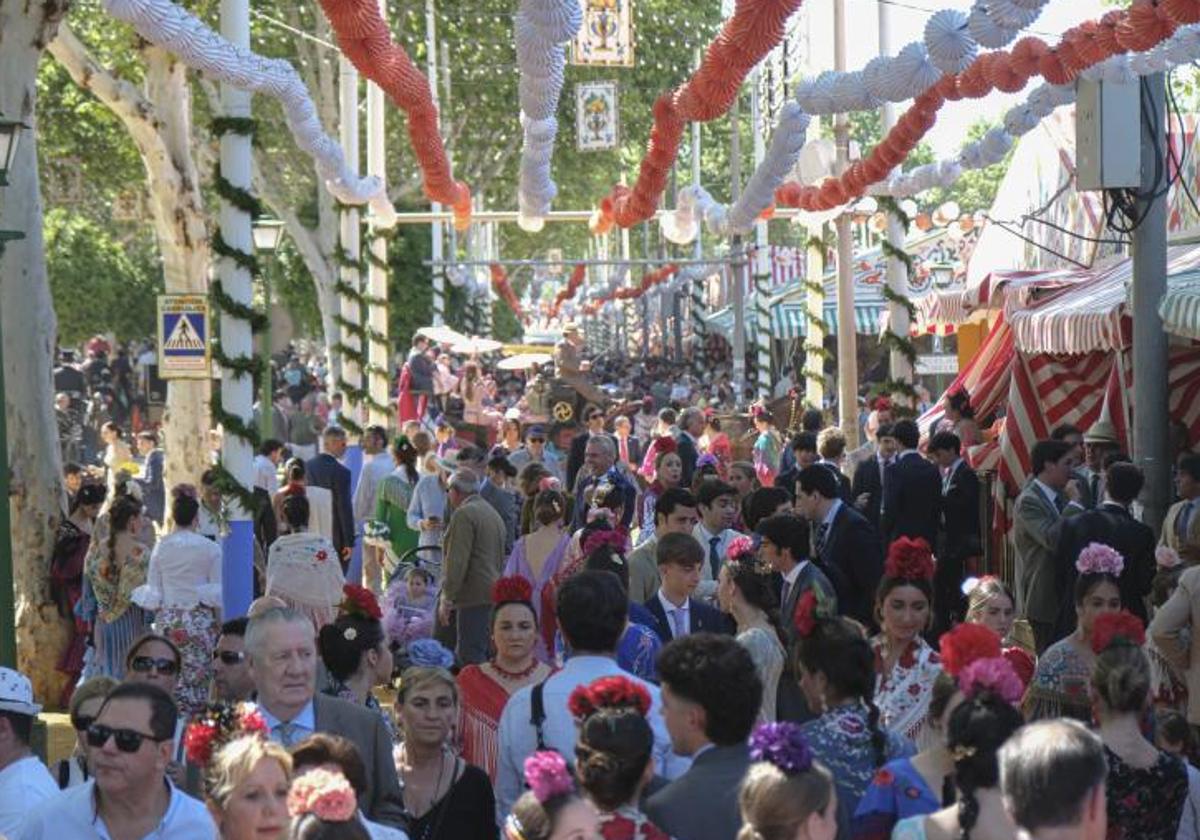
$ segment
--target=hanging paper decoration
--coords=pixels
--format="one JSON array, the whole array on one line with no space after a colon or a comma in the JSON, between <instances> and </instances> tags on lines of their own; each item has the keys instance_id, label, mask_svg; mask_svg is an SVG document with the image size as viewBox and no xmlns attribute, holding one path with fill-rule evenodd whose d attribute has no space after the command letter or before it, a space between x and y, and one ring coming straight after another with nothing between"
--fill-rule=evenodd
<instances>
[{"instance_id":1,"label":"hanging paper decoration","mask_svg":"<svg viewBox=\"0 0 1200 840\"><path fill-rule=\"evenodd\" d=\"M586 266L582 263L576 265L565 288L559 291L549 309L550 317L557 318L563 304L572 299L586 278Z\"/></svg>"},{"instance_id":2,"label":"hanging paper decoration","mask_svg":"<svg viewBox=\"0 0 1200 840\"><path fill-rule=\"evenodd\" d=\"M574 65L609 65L634 66L634 54L632 41L633 0L583 0L583 24L572 44L571 59Z\"/></svg>"},{"instance_id":3,"label":"hanging paper decoration","mask_svg":"<svg viewBox=\"0 0 1200 840\"><path fill-rule=\"evenodd\" d=\"M520 79L518 88L523 142L518 185L518 223L523 230L534 232L541 230L557 190L550 176L550 167L557 130L556 112L564 80L565 52L563 44L574 36L579 27L582 15L578 0L521 0L514 21L514 34Z\"/></svg>"},{"instance_id":4,"label":"hanging paper decoration","mask_svg":"<svg viewBox=\"0 0 1200 840\"><path fill-rule=\"evenodd\" d=\"M618 118L617 85L616 81L579 83L576 87L577 146L580 151L596 151L616 148L618 141Z\"/></svg>"},{"instance_id":5,"label":"hanging paper decoration","mask_svg":"<svg viewBox=\"0 0 1200 840\"><path fill-rule=\"evenodd\" d=\"M341 202L351 204L368 203L381 225L389 226L395 222L395 211L380 180L374 177L361 178L347 167L340 145L323 131L311 96L293 66L285 60L266 58L232 44L192 14L169 0L105 0L105 8L110 15L131 25L142 38L172 53L188 66L240 90L268 94L280 100L288 126L298 145L314 159L319 173L331 193Z\"/></svg>"},{"instance_id":6,"label":"hanging paper decoration","mask_svg":"<svg viewBox=\"0 0 1200 840\"><path fill-rule=\"evenodd\" d=\"M462 230L469 226L471 211L471 194L466 184L455 180L438 130L438 113L427 79L415 66L405 51L392 40L388 26L381 16L376 0L321 0L321 6L335 33L342 52L364 76L377 84L407 116L409 137L424 180L424 192L428 199L452 207L455 227Z\"/></svg>"},{"instance_id":7,"label":"hanging paper decoration","mask_svg":"<svg viewBox=\"0 0 1200 840\"><path fill-rule=\"evenodd\" d=\"M512 288L508 276L501 265L493 263L490 267L492 286L496 293L509 307L518 320L524 322L526 319L526 315L517 296Z\"/></svg>"}]
</instances>

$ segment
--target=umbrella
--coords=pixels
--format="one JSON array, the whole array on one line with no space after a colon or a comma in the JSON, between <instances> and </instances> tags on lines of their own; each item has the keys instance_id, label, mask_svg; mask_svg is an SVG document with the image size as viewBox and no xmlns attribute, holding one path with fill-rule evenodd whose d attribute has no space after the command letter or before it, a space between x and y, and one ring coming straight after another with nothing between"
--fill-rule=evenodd
<instances>
[{"instance_id":1,"label":"umbrella","mask_svg":"<svg viewBox=\"0 0 1200 840\"><path fill-rule=\"evenodd\" d=\"M503 346L501 342L491 339L475 337L469 338L463 337L461 340L454 342L451 348L452 352L466 355L483 354L497 351Z\"/></svg>"},{"instance_id":2,"label":"umbrella","mask_svg":"<svg viewBox=\"0 0 1200 840\"><path fill-rule=\"evenodd\" d=\"M496 367L500 370L525 370L538 365L542 365L550 363L553 357L549 354L545 353L523 353L506 358L497 363Z\"/></svg>"},{"instance_id":3,"label":"umbrella","mask_svg":"<svg viewBox=\"0 0 1200 840\"><path fill-rule=\"evenodd\" d=\"M466 336L446 326L432 326L419 329L417 333L437 343L454 344L468 340Z\"/></svg>"}]
</instances>

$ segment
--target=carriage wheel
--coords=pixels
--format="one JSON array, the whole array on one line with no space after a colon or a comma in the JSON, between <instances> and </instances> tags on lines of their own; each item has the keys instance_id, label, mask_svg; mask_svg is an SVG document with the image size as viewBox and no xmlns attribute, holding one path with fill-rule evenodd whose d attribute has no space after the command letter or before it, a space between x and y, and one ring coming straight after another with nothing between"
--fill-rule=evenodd
<instances>
[{"instance_id":1,"label":"carriage wheel","mask_svg":"<svg viewBox=\"0 0 1200 840\"><path fill-rule=\"evenodd\" d=\"M556 421L562 423L568 423L574 418L575 410L571 402L564 400L554 402L551 413Z\"/></svg>"}]
</instances>

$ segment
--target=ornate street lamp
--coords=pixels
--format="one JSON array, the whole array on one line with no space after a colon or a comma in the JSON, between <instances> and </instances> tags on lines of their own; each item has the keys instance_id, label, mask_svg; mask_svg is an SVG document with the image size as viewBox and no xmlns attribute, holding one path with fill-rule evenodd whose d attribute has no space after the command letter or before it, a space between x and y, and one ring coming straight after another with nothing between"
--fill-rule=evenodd
<instances>
[{"instance_id":1,"label":"ornate street lamp","mask_svg":"<svg viewBox=\"0 0 1200 840\"><path fill-rule=\"evenodd\" d=\"M272 344L270 322L271 287L269 273L265 267L260 274L262 282L264 314L269 318L261 336L260 355L262 366L262 375L260 379L259 410L259 429L261 439L265 441L273 436L273 378L271 372L271 348ZM272 256L280 246L285 229L285 223L279 220L267 217L257 217L252 222L252 237L255 251L267 257Z\"/></svg>"},{"instance_id":2,"label":"ornate street lamp","mask_svg":"<svg viewBox=\"0 0 1200 840\"><path fill-rule=\"evenodd\" d=\"M30 127L19 121L6 120L0 117L0 188L8 185L6 176L15 158L17 144L21 129Z\"/></svg>"}]
</instances>

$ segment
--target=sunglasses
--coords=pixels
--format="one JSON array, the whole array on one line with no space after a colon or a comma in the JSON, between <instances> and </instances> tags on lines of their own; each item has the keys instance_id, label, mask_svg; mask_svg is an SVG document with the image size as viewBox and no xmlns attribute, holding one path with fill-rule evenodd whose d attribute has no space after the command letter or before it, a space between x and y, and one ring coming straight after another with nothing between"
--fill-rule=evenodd
<instances>
[{"instance_id":1,"label":"sunglasses","mask_svg":"<svg viewBox=\"0 0 1200 840\"><path fill-rule=\"evenodd\" d=\"M132 670L139 673L148 673L153 670L162 676L174 676L178 671L178 665L173 659L161 658L155 658L147 656L136 656L130 663Z\"/></svg>"},{"instance_id":2,"label":"sunglasses","mask_svg":"<svg viewBox=\"0 0 1200 840\"><path fill-rule=\"evenodd\" d=\"M213 651L212 657L214 661L219 659L224 665L231 666L239 664L245 660L245 653L238 651Z\"/></svg>"},{"instance_id":3,"label":"sunglasses","mask_svg":"<svg viewBox=\"0 0 1200 840\"><path fill-rule=\"evenodd\" d=\"M528 440L529 443L545 443L545 438L530 437Z\"/></svg>"},{"instance_id":4,"label":"sunglasses","mask_svg":"<svg viewBox=\"0 0 1200 840\"><path fill-rule=\"evenodd\" d=\"M71 718L72 725L75 730L81 732L85 732L89 729L95 720L95 716L84 716L80 715Z\"/></svg>"},{"instance_id":5,"label":"sunglasses","mask_svg":"<svg viewBox=\"0 0 1200 840\"><path fill-rule=\"evenodd\" d=\"M125 753L134 753L138 751L146 739L157 744L164 740L151 735L128 729L119 728L119 729L100 724L93 724L87 729L86 740L89 746L95 748L102 748L112 737L118 750Z\"/></svg>"}]
</instances>

